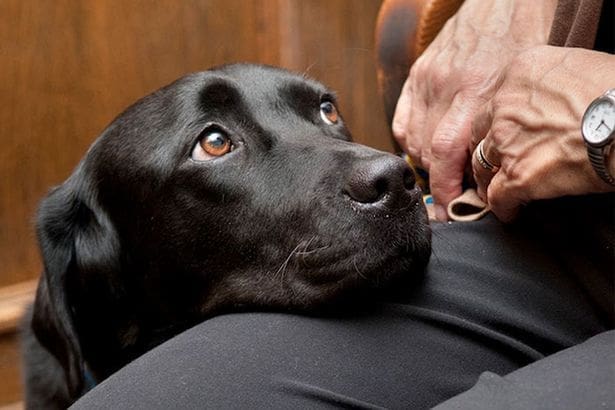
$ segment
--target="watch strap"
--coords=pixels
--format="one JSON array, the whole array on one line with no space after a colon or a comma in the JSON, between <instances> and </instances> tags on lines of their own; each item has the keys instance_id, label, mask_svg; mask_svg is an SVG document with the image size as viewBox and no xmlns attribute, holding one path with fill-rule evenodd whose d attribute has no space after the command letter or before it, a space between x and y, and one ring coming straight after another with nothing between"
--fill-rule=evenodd
<instances>
[{"instance_id":1,"label":"watch strap","mask_svg":"<svg viewBox=\"0 0 615 410\"><path fill-rule=\"evenodd\" d=\"M599 148L588 146L587 147L589 159L593 167L596 172L603 180L611 185L615 186L615 179L610 174L608 170L607 161L607 157L606 152L611 145Z\"/></svg>"}]
</instances>

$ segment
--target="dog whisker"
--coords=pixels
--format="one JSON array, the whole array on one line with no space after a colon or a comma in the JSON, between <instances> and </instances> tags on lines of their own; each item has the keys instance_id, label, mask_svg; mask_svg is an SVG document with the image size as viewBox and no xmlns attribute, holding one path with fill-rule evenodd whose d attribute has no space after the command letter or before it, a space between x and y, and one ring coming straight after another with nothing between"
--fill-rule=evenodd
<instances>
[{"instance_id":1,"label":"dog whisker","mask_svg":"<svg viewBox=\"0 0 615 410\"><path fill-rule=\"evenodd\" d=\"M300 244L303 244L302 249L303 250L296 250L295 255L300 257L297 261L302 263L304 262L303 257L311 244L316 238L316 236L312 236L308 241L304 242L300 242Z\"/></svg>"},{"instance_id":2,"label":"dog whisker","mask_svg":"<svg viewBox=\"0 0 615 410\"><path fill-rule=\"evenodd\" d=\"M278 277L279 274L280 278L280 280L283 280L286 269L293 256L297 254L298 250L303 244L303 242L300 242L291 252L289 255L274 275L274 277Z\"/></svg>"},{"instance_id":3,"label":"dog whisker","mask_svg":"<svg viewBox=\"0 0 615 410\"><path fill-rule=\"evenodd\" d=\"M305 256L307 256L329 248L332 246L329 244L310 249L310 245L317 239L317 236L313 236L312 238L303 244L305 245L302 250L295 252L295 255L299 256L299 262L305 264Z\"/></svg>"},{"instance_id":4,"label":"dog whisker","mask_svg":"<svg viewBox=\"0 0 615 410\"><path fill-rule=\"evenodd\" d=\"M312 236L305 244L304 248L303 249L304 252L307 251L307 250L312 243L316 238L316 236Z\"/></svg>"},{"instance_id":5,"label":"dog whisker","mask_svg":"<svg viewBox=\"0 0 615 410\"><path fill-rule=\"evenodd\" d=\"M353 262L353 266L358 276L364 280L367 280L367 278L360 270L357 265L356 261L356 257L353 257L352 262Z\"/></svg>"},{"instance_id":6,"label":"dog whisker","mask_svg":"<svg viewBox=\"0 0 615 410\"><path fill-rule=\"evenodd\" d=\"M307 255L323 250L325 250L331 247L331 245L327 245L308 250L300 251L296 252L296 255Z\"/></svg>"}]
</instances>

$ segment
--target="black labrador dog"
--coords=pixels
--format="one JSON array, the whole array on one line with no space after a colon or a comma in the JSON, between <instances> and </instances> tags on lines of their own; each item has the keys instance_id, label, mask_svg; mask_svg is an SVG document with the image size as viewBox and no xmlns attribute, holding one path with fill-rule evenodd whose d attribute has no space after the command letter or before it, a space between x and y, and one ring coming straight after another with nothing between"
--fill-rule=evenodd
<instances>
[{"instance_id":1,"label":"black labrador dog","mask_svg":"<svg viewBox=\"0 0 615 410\"><path fill-rule=\"evenodd\" d=\"M413 173L399 157L352 143L331 91L319 83L277 68L253 65L232 65L186 76L137 102L114 120L91 147L72 175L42 201L36 226L45 267L33 307L25 322L24 351L27 406L31 408L67 407L90 387L153 347L185 329L216 314L257 309L310 313L325 312L337 306L368 303L389 288L419 277L430 256L430 232L419 188L415 188Z\"/></svg>"}]
</instances>

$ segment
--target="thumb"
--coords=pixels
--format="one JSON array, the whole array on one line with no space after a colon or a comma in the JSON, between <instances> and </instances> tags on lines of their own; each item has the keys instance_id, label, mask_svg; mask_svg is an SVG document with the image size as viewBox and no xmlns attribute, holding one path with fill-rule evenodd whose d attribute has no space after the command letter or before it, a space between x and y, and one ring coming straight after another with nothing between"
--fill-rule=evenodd
<instances>
[{"instance_id":1,"label":"thumb","mask_svg":"<svg viewBox=\"0 0 615 410\"><path fill-rule=\"evenodd\" d=\"M469 156L468 148L471 137L471 130L473 113L479 108L477 104L472 104L458 94L454 99L451 106L439 123L435 131L432 141L432 161L430 171L430 189L436 205L438 219L445 219L444 211L450 202L462 193L462 183L464 172Z\"/></svg>"},{"instance_id":2,"label":"thumb","mask_svg":"<svg viewBox=\"0 0 615 410\"><path fill-rule=\"evenodd\" d=\"M491 182L487 188L487 201L493 213L503 222L508 223L515 219L521 206L528 201L521 195L523 191L518 189L516 185L510 182L503 171L496 173Z\"/></svg>"}]
</instances>

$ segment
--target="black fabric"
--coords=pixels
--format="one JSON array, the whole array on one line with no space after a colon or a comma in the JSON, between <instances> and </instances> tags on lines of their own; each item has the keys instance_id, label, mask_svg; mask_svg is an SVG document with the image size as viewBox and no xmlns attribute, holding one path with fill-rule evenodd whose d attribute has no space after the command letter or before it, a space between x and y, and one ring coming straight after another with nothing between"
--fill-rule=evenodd
<instances>
[{"instance_id":1,"label":"black fabric","mask_svg":"<svg viewBox=\"0 0 615 410\"><path fill-rule=\"evenodd\" d=\"M477 384L470 390L438 406L437 410L467 410L516 409L568 409L573 410L584 409L615 408L615 331L609 331L596 336L581 344L557 353L547 358L531 364L504 377L488 372L481 375Z\"/></svg>"},{"instance_id":2,"label":"black fabric","mask_svg":"<svg viewBox=\"0 0 615 410\"><path fill-rule=\"evenodd\" d=\"M614 346L602 343L602 348L576 348L543 366L543 357L579 344L593 336L613 328L613 194L584 198L570 198L531 205L516 225L504 226L491 216L473 223L434 224L433 253L425 281L398 303L388 303L378 310L350 317L308 317L270 313L232 314L213 318L185 332L136 360L95 388L73 406L78 409L115 408L383 408L428 408L478 385L452 405L467 409L484 397L486 403L498 403L493 397L511 397L522 386L534 386L543 405L549 399L558 409L558 380L550 376L561 373L566 384L582 373L574 360L589 364L597 371L586 375L598 378L590 383L576 384L578 397L603 398L600 392L613 383L613 361L600 359ZM500 387L502 396L488 386L512 382L511 389Z\"/></svg>"}]
</instances>

